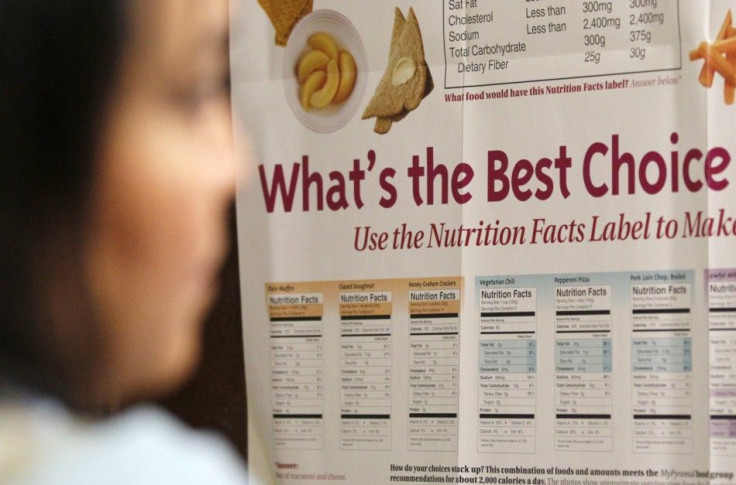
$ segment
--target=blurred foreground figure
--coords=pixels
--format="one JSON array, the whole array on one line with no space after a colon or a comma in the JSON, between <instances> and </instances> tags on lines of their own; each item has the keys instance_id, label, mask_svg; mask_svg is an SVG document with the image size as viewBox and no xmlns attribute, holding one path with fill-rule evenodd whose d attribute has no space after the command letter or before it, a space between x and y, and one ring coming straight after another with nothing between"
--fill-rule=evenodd
<instances>
[{"instance_id":1,"label":"blurred foreground figure","mask_svg":"<svg viewBox=\"0 0 736 485\"><path fill-rule=\"evenodd\" d=\"M236 457L219 438L194 433L153 407L139 407L102 420L89 417L134 401L171 391L190 374L198 360L202 319L216 292L216 277L226 249L226 210L234 196L235 168L227 86L228 5L226 0L0 0L0 484L245 484L245 474Z\"/></svg>"}]
</instances>

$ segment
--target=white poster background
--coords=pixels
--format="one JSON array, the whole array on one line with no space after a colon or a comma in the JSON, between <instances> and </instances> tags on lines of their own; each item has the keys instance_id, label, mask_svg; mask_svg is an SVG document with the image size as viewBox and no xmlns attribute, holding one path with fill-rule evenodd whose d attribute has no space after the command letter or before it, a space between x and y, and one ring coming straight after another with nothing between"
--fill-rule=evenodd
<instances>
[{"instance_id":1,"label":"white poster background","mask_svg":"<svg viewBox=\"0 0 736 485\"><path fill-rule=\"evenodd\" d=\"M736 108L724 104L720 76L708 91L697 82L702 63L689 61L688 52L704 40L712 41L728 9L736 7L736 1L679 1L677 22L681 68L662 71L446 89L445 10L451 2L425 1L368 2L339 0L315 0L314 9L334 9L352 20L364 43L370 69L363 109L383 73L395 6L406 12L413 7L422 29L426 59L436 87L420 106L383 136L372 132L373 120L361 121L360 112L343 128L331 134L315 134L297 121L286 102L282 75L283 49L273 44L273 28L256 0L232 1L231 65L233 105L243 127L253 142L256 155L238 195L238 226L249 411L249 464L253 475L271 483L318 483L335 480L353 484L385 483L452 476L460 483L544 483L652 483L736 483L730 475L709 477L708 472L733 473L736 457L712 457L709 448L709 340L705 270L736 268L733 237L684 237L684 213L735 216L736 171L733 161L718 178L730 181L724 190L685 191L680 174L678 193L671 191L671 154L719 147L735 155ZM691 310L693 450L683 453L633 453L632 446L631 330L628 286L614 286L613 331L613 450L606 452L567 452L554 449L554 308L537 308L536 454L514 454L478 452L478 278L499 275L538 276L542 288L556 275L616 275L671 271L690 271L693 294ZM458 446L454 452L420 452L407 450L407 335L401 320L408 317L407 309L394 304L391 446L385 451L354 451L339 449L339 339L335 304L324 303L324 446L319 450L295 450L276 447L272 425L272 364L266 284L272 282L316 283L462 277ZM347 210L319 211L301 208L302 192L297 190L292 212L279 205L268 214L258 166L270 175L278 164L290 175L292 166L308 156L311 171L321 173L329 188L328 174L335 170L346 176L357 158L365 169L371 149L376 154L376 167L360 185L364 207L358 208L349 189ZM657 195L646 194L638 184L635 193L594 197L586 191L583 176L584 153L596 142L611 148L616 136L621 150L632 154L638 164L645 152L656 151L669 163L667 184ZM402 226L429 234L431 225L477 227L481 222L526 228L526 243L494 246L430 247L361 251L355 248L356 227L391 234ZM503 150L512 166L519 160L555 159L563 145L572 163L566 174L570 196L565 198L553 170L554 194L548 199L486 201L488 151ZM473 195L468 203L450 202L418 205L412 197L412 181L406 174L415 155L425 164L430 146L436 163L453 170L460 162L472 166L476 175L463 192ZM446 102L446 95L602 82L674 79L672 84L461 102ZM643 220L649 213L651 222L649 239L593 241L592 218L597 216L599 225L624 218L630 222ZM582 242L531 243L535 218L547 225L585 224ZM397 171L393 181L399 200L390 208L380 208L379 172L390 167ZM409 468L433 465L507 468L507 472L418 473ZM569 476L555 472L555 468L657 472L648 476ZM611 153L599 155L591 174L596 183L611 183ZM562 59L549 78L561 78L580 67L583 47L570 44L579 57ZM489 12L528 11L530 6L512 2L478 0ZM678 221L674 238L656 237L656 219ZM563 5L572 11L582 2L540 0L530 7ZM512 473L514 467L540 468L541 473ZM703 180L703 161L694 164L693 176ZM541 188L534 180L526 188ZM667 478L667 470L682 474ZM533 52L523 58L534 61Z\"/></svg>"}]
</instances>

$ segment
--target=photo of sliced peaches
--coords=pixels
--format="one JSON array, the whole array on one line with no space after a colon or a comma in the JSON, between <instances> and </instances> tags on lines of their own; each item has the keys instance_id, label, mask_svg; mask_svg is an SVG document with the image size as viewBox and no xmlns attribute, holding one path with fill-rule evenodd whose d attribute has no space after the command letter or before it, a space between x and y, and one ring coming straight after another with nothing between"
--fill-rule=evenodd
<instances>
[{"instance_id":1,"label":"photo of sliced peaches","mask_svg":"<svg viewBox=\"0 0 736 485\"><path fill-rule=\"evenodd\" d=\"M306 128L316 133L331 133L342 128L355 118L364 98L367 84L368 63L365 48L355 25L341 13L331 9L318 9L308 14L295 25L284 50L280 73L286 101L295 118Z\"/></svg>"},{"instance_id":2,"label":"photo of sliced peaches","mask_svg":"<svg viewBox=\"0 0 736 485\"><path fill-rule=\"evenodd\" d=\"M308 36L305 54L298 60L295 71L299 86L299 97L302 109L306 111L325 108L329 106L342 104L349 98L355 86L357 75L357 67L353 55L346 49L340 46L332 35L326 32L319 31Z\"/></svg>"}]
</instances>

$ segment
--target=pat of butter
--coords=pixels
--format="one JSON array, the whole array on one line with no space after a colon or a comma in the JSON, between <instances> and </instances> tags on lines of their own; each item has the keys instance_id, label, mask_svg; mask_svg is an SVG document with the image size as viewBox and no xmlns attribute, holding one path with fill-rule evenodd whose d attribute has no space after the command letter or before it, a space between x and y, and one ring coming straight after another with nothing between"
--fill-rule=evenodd
<instances>
[{"instance_id":1,"label":"pat of butter","mask_svg":"<svg viewBox=\"0 0 736 485\"><path fill-rule=\"evenodd\" d=\"M403 57L398 60L394 68L392 78L392 83L395 87L401 85L409 81L413 76L417 68L416 63L413 58Z\"/></svg>"}]
</instances>

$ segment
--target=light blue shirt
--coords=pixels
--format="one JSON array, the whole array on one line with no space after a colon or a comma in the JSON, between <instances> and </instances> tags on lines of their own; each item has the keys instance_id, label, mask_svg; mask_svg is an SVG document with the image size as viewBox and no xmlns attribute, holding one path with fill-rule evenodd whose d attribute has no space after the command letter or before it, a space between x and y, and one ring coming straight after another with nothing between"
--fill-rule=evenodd
<instances>
[{"instance_id":1,"label":"light blue shirt","mask_svg":"<svg viewBox=\"0 0 736 485\"><path fill-rule=\"evenodd\" d=\"M80 419L58 404L45 400L0 400L0 483L7 485L198 485L241 485L247 483L247 474L239 458L224 440L213 434L193 431L159 409L152 407L141 407L111 418L98 421Z\"/></svg>"}]
</instances>

